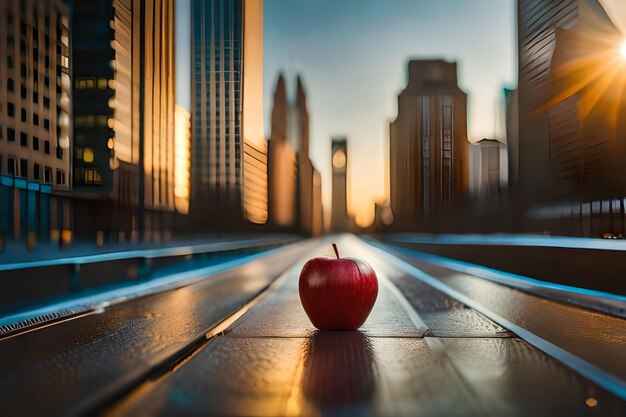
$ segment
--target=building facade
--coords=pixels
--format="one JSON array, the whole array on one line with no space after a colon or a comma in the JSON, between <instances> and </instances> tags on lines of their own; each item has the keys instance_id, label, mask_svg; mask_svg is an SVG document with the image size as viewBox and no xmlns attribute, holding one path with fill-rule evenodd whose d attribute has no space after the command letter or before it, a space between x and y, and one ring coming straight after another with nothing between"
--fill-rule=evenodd
<instances>
[{"instance_id":1,"label":"building facade","mask_svg":"<svg viewBox=\"0 0 626 417\"><path fill-rule=\"evenodd\" d=\"M550 100L550 72L552 59L556 45L556 28L572 28L578 20L578 0L518 0L518 22L519 84L518 89L519 111L519 185L529 201L542 201L549 197L554 191L550 169L550 155L549 116L548 112L537 113L538 110Z\"/></svg>"},{"instance_id":2,"label":"building facade","mask_svg":"<svg viewBox=\"0 0 626 417\"><path fill-rule=\"evenodd\" d=\"M285 81L282 73L278 79L275 90L271 118L271 137L268 143L268 173L269 195L269 212L271 223L282 228L295 228L298 220L298 159L297 151L288 134L288 115L290 107L288 102Z\"/></svg>"},{"instance_id":3,"label":"building facade","mask_svg":"<svg viewBox=\"0 0 626 417\"><path fill-rule=\"evenodd\" d=\"M72 117L70 44L69 33L70 21L67 7L63 2L55 0L42 0L20 1L0 0L0 81L0 189L0 248L4 245L5 238L26 239L28 247L32 249L38 239L56 241L61 238L70 240L69 227L69 207L57 196L65 194L71 189L71 139Z\"/></svg>"},{"instance_id":4,"label":"building facade","mask_svg":"<svg viewBox=\"0 0 626 417\"><path fill-rule=\"evenodd\" d=\"M470 145L470 192L474 198L481 199L490 200L498 197L501 191L506 185L507 160L506 155L506 146L498 140L484 138Z\"/></svg>"},{"instance_id":5,"label":"building facade","mask_svg":"<svg viewBox=\"0 0 626 417\"><path fill-rule=\"evenodd\" d=\"M70 169L71 153L70 145L72 108L69 39L69 16L67 8L61 1L49 0L38 0L17 2L2 0L0 4L0 54L3 58L0 64L0 79L4 81L0 87L0 174L24 178L30 181L52 185L54 190L65 191L71 189L71 173Z\"/></svg>"},{"instance_id":6,"label":"building facade","mask_svg":"<svg viewBox=\"0 0 626 417\"><path fill-rule=\"evenodd\" d=\"M625 84L621 75L626 68L626 59L619 53L625 37L610 14L611 10L597 0L578 0L546 1L518 1L519 71L519 189L531 217L548 220L570 218L569 223L563 221L560 232L587 235L600 235L606 232L625 232L624 198L626 191L626 179L623 175L626 165L626 124L621 116L626 110Z\"/></svg>"},{"instance_id":7,"label":"building facade","mask_svg":"<svg viewBox=\"0 0 626 417\"><path fill-rule=\"evenodd\" d=\"M272 113L272 136L269 142L269 162L268 166L270 198L270 217L273 224L281 227L292 228L307 234L316 235L322 233L321 177L309 157L309 117L306 102L306 93L300 76L297 77L295 100L289 100L284 76L280 74L277 82Z\"/></svg>"},{"instance_id":8,"label":"building facade","mask_svg":"<svg viewBox=\"0 0 626 417\"><path fill-rule=\"evenodd\" d=\"M399 228L413 228L434 215L439 215L463 202L469 185L466 95L457 85L457 65L439 60L410 61L408 68L408 85L398 97L398 117L390 124L390 194L395 226Z\"/></svg>"},{"instance_id":9,"label":"building facade","mask_svg":"<svg viewBox=\"0 0 626 417\"><path fill-rule=\"evenodd\" d=\"M150 211L174 211L175 131L174 0L98 0L91 2L74 1L71 7L74 21L72 28L73 73L75 109L74 118L74 188L76 195L86 199L108 201L127 210L118 220L129 224L119 226L133 233L145 231L148 238L161 228L154 216L144 214Z\"/></svg>"},{"instance_id":10,"label":"building facade","mask_svg":"<svg viewBox=\"0 0 626 417\"><path fill-rule=\"evenodd\" d=\"M219 222L239 222L242 217L254 223L264 223L267 219L267 153L263 128L262 86L263 72L262 38L263 0L192 0L192 170L191 215L195 210L201 221L219 218Z\"/></svg>"}]
</instances>

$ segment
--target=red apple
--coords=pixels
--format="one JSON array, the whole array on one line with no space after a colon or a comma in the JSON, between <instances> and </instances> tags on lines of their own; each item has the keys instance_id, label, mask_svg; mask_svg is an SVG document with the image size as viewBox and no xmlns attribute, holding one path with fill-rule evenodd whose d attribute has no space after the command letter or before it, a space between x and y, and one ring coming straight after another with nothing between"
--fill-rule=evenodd
<instances>
[{"instance_id":1,"label":"red apple","mask_svg":"<svg viewBox=\"0 0 626 417\"><path fill-rule=\"evenodd\" d=\"M321 330L354 330L363 325L372 309L376 300L378 291L378 283L376 275L370 265L358 259L350 258L340 258L335 244L332 244L337 257L317 257L310 260L305 264L300 274L299 283L299 293L304 310L315 327Z\"/></svg>"}]
</instances>

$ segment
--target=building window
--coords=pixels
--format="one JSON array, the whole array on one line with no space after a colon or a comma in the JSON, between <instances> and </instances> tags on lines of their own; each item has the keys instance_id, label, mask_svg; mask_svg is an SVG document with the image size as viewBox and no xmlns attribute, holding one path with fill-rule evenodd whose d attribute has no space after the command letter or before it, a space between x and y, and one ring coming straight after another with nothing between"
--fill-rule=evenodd
<instances>
[{"instance_id":1,"label":"building window","mask_svg":"<svg viewBox=\"0 0 626 417\"><path fill-rule=\"evenodd\" d=\"M14 157L8 157L7 162L7 173L10 175L16 175L16 161Z\"/></svg>"},{"instance_id":2,"label":"building window","mask_svg":"<svg viewBox=\"0 0 626 417\"><path fill-rule=\"evenodd\" d=\"M22 86L21 89L21 98L26 98L27 96L27 90L25 86Z\"/></svg>"},{"instance_id":3,"label":"building window","mask_svg":"<svg viewBox=\"0 0 626 417\"><path fill-rule=\"evenodd\" d=\"M39 181L40 179L40 172L41 168L40 165L35 163L33 167L33 177L34 179Z\"/></svg>"},{"instance_id":4,"label":"building window","mask_svg":"<svg viewBox=\"0 0 626 417\"><path fill-rule=\"evenodd\" d=\"M44 107L48 109L49 109L50 105L50 101L48 97L44 97L43 102Z\"/></svg>"},{"instance_id":5,"label":"building window","mask_svg":"<svg viewBox=\"0 0 626 417\"><path fill-rule=\"evenodd\" d=\"M50 123L49 119L44 119L44 128L45 130L49 130L50 124Z\"/></svg>"},{"instance_id":6,"label":"building window","mask_svg":"<svg viewBox=\"0 0 626 417\"><path fill-rule=\"evenodd\" d=\"M81 79L77 79L75 82L75 88L78 89L93 89L95 85L94 80L95 79L89 78L85 78Z\"/></svg>"},{"instance_id":7,"label":"building window","mask_svg":"<svg viewBox=\"0 0 626 417\"><path fill-rule=\"evenodd\" d=\"M9 117L14 117L15 110L14 105L13 103L9 102L7 106L7 113Z\"/></svg>"},{"instance_id":8,"label":"building window","mask_svg":"<svg viewBox=\"0 0 626 417\"><path fill-rule=\"evenodd\" d=\"M46 154L50 154L50 142L49 140L45 140L44 143L44 153Z\"/></svg>"},{"instance_id":9,"label":"building window","mask_svg":"<svg viewBox=\"0 0 626 417\"><path fill-rule=\"evenodd\" d=\"M100 176L99 172L95 169L84 169L82 178L84 184L101 184L102 182L101 176Z\"/></svg>"},{"instance_id":10,"label":"building window","mask_svg":"<svg viewBox=\"0 0 626 417\"><path fill-rule=\"evenodd\" d=\"M15 141L15 130L12 128L8 128L7 131L7 137L8 141L13 142Z\"/></svg>"},{"instance_id":11,"label":"building window","mask_svg":"<svg viewBox=\"0 0 626 417\"><path fill-rule=\"evenodd\" d=\"M98 89L106 89L108 85L108 80L105 78L99 78L97 81Z\"/></svg>"},{"instance_id":12,"label":"building window","mask_svg":"<svg viewBox=\"0 0 626 417\"><path fill-rule=\"evenodd\" d=\"M21 120L22 122L26 122L27 120L27 116L26 109L22 108L21 111Z\"/></svg>"},{"instance_id":13,"label":"building window","mask_svg":"<svg viewBox=\"0 0 626 417\"><path fill-rule=\"evenodd\" d=\"M37 137L33 137L33 143L32 141L33 150L39 150L39 138Z\"/></svg>"},{"instance_id":14,"label":"building window","mask_svg":"<svg viewBox=\"0 0 626 417\"><path fill-rule=\"evenodd\" d=\"M61 147L57 146L56 149L56 155L57 159L62 159L63 157L63 149Z\"/></svg>"},{"instance_id":15,"label":"building window","mask_svg":"<svg viewBox=\"0 0 626 417\"><path fill-rule=\"evenodd\" d=\"M58 169L56 171L56 184L59 185L64 185L65 183L65 176L63 171Z\"/></svg>"},{"instance_id":16,"label":"building window","mask_svg":"<svg viewBox=\"0 0 626 417\"><path fill-rule=\"evenodd\" d=\"M44 182L47 183L51 183L52 179L52 169L49 167L45 167L44 170Z\"/></svg>"},{"instance_id":17,"label":"building window","mask_svg":"<svg viewBox=\"0 0 626 417\"><path fill-rule=\"evenodd\" d=\"M20 145L23 147L28 147L28 140L27 135L25 132L21 132L20 135Z\"/></svg>"},{"instance_id":18,"label":"building window","mask_svg":"<svg viewBox=\"0 0 626 417\"><path fill-rule=\"evenodd\" d=\"M12 78L8 78L7 81L7 91L10 92L14 92L14 80Z\"/></svg>"},{"instance_id":19,"label":"building window","mask_svg":"<svg viewBox=\"0 0 626 417\"><path fill-rule=\"evenodd\" d=\"M14 64L13 57L11 55L7 55L7 66L9 69L13 69L14 68Z\"/></svg>"},{"instance_id":20,"label":"building window","mask_svg":"<svg viewBox=\"0 0 626 417\"><path fill-rule=\"evenodd\" d=\"M39 118L38 114L34 113L33 116L33 124L37 126L39 125Z\"/></svg>"},{"instance_id":21,"label":"building window","mask_svg":"<svg viewBox=\"0 0 626 417\"><path fill-rule=\"evenodd\" d=\"M94 159L94 154L92 149L87 147L86 149L85 147L82 153L82 160L87 163L93 163Z\"/></svg>"},{"instance_id":22,"label":"building window","mask_svg":"<svg viewBox=\"0 0 626 417\"><path fill-rule=\"evenodd\" d=\"M28 177L28 160L26 159L20 159L20 169L19 176L24 177Z\"/></svg>"}]
</instances>

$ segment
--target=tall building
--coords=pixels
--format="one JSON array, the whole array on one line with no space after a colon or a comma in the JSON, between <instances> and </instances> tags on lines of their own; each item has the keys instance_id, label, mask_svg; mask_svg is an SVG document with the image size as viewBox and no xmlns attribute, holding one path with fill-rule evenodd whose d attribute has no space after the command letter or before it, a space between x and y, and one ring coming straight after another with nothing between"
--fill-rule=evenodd
<instances>
[{"instance_id":1,"label":"tall building","mask_svg":"<svg viewBox=\"0 0 626 417\"><path fill-rule=\"evenodd\" d=\"M174 0L98 0L89 2L74 1L72 7L74 22L72 29L74 100L74 190L85 198L105 199L122 206L135 208L129 228L143 230L149 235L152 229L158 229L152 216L144 216L144 211L173 211L175 206L174 195L175 134L174 129L175 70L174 65Z\"/></svg>"},{"instance_id":2,"label":"tall building","mask_svg":"<svg viewBox=\"0 0 626 417\"><path fill-rule=\"evenodd\" d=\"M414 227L431 216L439 215L464 200L469 184L466 95L457 85L457 65L439 60L419 60L410 62L408 66L408 85L398 97L398 117L390 124L390 194L395 227Z\"/></svg>"},{"instance_id":3,"label":"tall building","mask_svg":"<svg viewBox=\"0 0 626 417\"><path fill-rule=\"evenodd\" d=\"M332 198L330 226L331 231L336 232L345 232L351 230L351 222L348 214L347 201L347 174L348 164L347 141L345 138L332 139L331 155L332 169Z\"/></svg>"},{"instance_id":4,"label":"tall building","mask_svg":"<svg viewBox=\"0 0 626 417\"><path fill-rule=\"evenodd\" d=\"M578 20L578 0L518 0L518 22L519 84L518 89L519 111L519 185L528 200L545 200L554 190L551 183L550 160L549 116L546 111L538 115L537 110L550 100L550 70L556 42L556 28L572 28Z\"/></svg>"},{"instance_id":5,"label":"tall building","mask_svg":"<svg viewBox=\"0 0 626 417\"><path fill-rule=\"evenodd\" d=\"M621 116L626 112L626 84L623 77L626 61L621 49L625 41L624 34L619 30L620 22L611 20L619 16L608 14L617 11L597 0L539 1L540 0L518 2L519 12L519 173L520 193L527 204L531 215L539 210L557 219L572 218L561 232L597 235L607 232L624 232L626 179L623 174L626 167L626 123Z\"/></svg>"},{"instance_id":6,"label":"tall building","mask_svg":"<svg viewBox=\"0 0 626 417\"><path fill-rule=\"evenodd\" d=\"M66 230L69 224L69 207L61 201L59 196L71 189L71 116L72 112L70 63L69 14L66 5L58 0L44 0L22 1L0 0L0 148L0 247L6 235L18 240L27 236L27 247L33 248L37 239L58 240L61 236L66 240L72 239Z\"/></svg>"},{"instance_id":7,"label":"tall building","mask_svg":"<svg viewBox=\"0 0 626 417\"><path fill-rule=\"evenodd\" d=\"M271 119L271 137L269 141L268 158L269 212L271 222L278 227L295 228L298 217L298 166L297 151L288 134L288 115L290 107L288 101L284 78L282 73L278 79L275 91Z\"/></svg>"},{"instance_id":8,"label":"tall building","mask_svg":"<svg viewBox=\"0 0 626 417\"><path fill-rule=\"evenodd\" d=\"M263 0L192 0L192 175L191 211L207 221L237 222L242 216L253 223L264 223L267 219L267 154L263 126L262 87L263 83L262 44Z\"/></svg>"},{"instance_id":9,"label":"tall building","mask_svg":"<svg viewBox=\"0 0 626 417\"><path fill-rule=\"evenodd\" d=\"M321 233L322 224L317 222L317 213L322 211L321 200L318 202L315 197L315 178L320 175L314 166L310 158L309 149L310 145L309 140L309 115L306 100L306 94L301 76L298 76L296 86L296 99L291 113L292 117L293 136L298 137L298 164L299 208L300 228L304 233L316 235Z\"/></svg>"},{"instance_id":10,"label":"tall building","mask_svg":"<svg viewBox=\"0 0 626 417\"><path fill-rule=\"evenodd\" d=\"M270 217L273 224L283 227L296 228L303 233L316 235L322 232L321 177L309 157L309 118L306 102L306 95L301 77L297 76L295 100L289 100L284 76L280 74L277 82L272 113L272 136L269 142L269 161L268 165L270 201Z\"/></svg>"},{"instance_id":11,"label":"tall building","mask_svg":"<svg viewBox=\"0 0 626 417\"><path fill-rule=\"evenodd\" d=\"M69 190L71 185L70 161L71 157L70 141L71 129L71 90L68 10L62 2L57 0L20 1L0 0L0 79L2 83L0 87L0 174L24 178L31 181L52 185L55 190Z\"/></svg>"},{"instance_id":12,"label":"tall building","mask_svg":"<svg viewBox=\"0 0 626 417\"><path fill-rule=\"evenodd\" d=\"M480 199L488 199L497 198L501 189L505 185L507 165L506 162L506 146L501 142L497 140L484 138L470 145L470 191L473 196Z\"/></svg>"}]
</instances>

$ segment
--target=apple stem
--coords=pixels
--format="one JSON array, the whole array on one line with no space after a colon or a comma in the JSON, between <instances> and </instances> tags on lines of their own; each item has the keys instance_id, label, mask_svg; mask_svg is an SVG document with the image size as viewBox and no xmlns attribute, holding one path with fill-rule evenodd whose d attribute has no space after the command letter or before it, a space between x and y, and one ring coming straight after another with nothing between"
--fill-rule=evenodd
<instances>
[{"instance_id":1,"label":"apple stem","mask_svg":"<svg viewBox=\"0 0 626 417\"><path fill-rule=\"evenodd\" d=\"M337 246L335 243L332 243L332 246L336 255L337 259L341 259L340 258Z\"/></svg>"}]
</instances>

